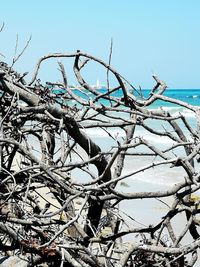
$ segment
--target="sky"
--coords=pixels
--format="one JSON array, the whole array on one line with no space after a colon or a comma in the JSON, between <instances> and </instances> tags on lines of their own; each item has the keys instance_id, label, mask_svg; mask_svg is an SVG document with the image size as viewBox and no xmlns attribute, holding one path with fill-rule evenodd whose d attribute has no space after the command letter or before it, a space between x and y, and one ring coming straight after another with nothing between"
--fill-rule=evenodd
<instances>
[{"instance_id":1,"label":"sky","mask_svg":"<svg viewBox=\"0 0 200 267\"><path fill-rule=\"evenodd\" d=\"M48 54L57 52L72 53L78 49L108 62L110 50L111 38L113 42L113 47L111 63L112 67L129 80L135 87L150 88L154 85L152 74L158 75L160 79L165 81L169 88L200 88L200 0L95 0L75 0L71 1L65 0L6 0L1 3L0 25L5 22L4 28L0 35L1 40L0 47L0 52L4 57L0 56L0 59L10 64L14 55L16 39L18 35L18 51L22 50L31 35L31 42L21 58L17 62L14 67L20 72L29 71L27 79L31 78L35 65L40 57ZM38 76L43 80L48 81L56 81L61 79L56 60L44 64ZM98 78L101 83L105 83L105 74L91 65L84 74L89 83L95 83ZM69 71L69 82L73 83L71 68L67 64L67 74Z\"/></svg>"}]
</instances>

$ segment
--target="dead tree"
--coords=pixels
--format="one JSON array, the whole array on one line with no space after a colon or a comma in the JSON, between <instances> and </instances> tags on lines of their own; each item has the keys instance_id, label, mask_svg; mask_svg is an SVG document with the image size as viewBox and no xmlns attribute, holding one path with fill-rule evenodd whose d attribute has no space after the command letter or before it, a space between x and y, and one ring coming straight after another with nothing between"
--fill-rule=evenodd
<instances>
[{"instance_id":1,"label":"dead tree","mask_svg":"<svg viewBox=\"0 0 200 267\"><path fill-rule=\"evenodd\" d=\"M154 76L155 86L146 98L112 67L96 57L78 51L72 54L52 54L42 57L38 62L30 82L25 80L25 74L19 74L4 62L0 62L0 164L0 189L0 241L1 255L4 262L19 258L28 266L59 266L135 266L193 266L197 260L197 250L200 246L199 231L199 198L192 195L200 189L200 175L198 167L200 146L199 135L199 108L163 95L167 87L165 83ZM119 189L122 185L127 186L126 178L134 177L161 166L165 169L182 170L180 180L164 190L146 191L137 190L133 192ZM140 224L128 214L121 212L122 203L127 200L132 201L132 210L136 208L138 201L134 206L134 202L140 199L155 199L165 207L165 214L153 225L144 221ZM62 81L47 81L44 85L39 78L39 71L42 63L53 58L62 59L74 59L73 72L79 86L75 88L70 87L64 64L59 62ZM81 72L91 62L101 66L108 77L108 73L114 77L116 84L111 89L108 81L107 89L103 92L88 84ZM157 100L174 103L191 111L195 116L197 127L193 128L182 112L175 115L161 108L156 110L148 109ZM102 148L90 133L90 129L99 129L109 140L107 148ZM148 141L145 135L150 135L170 140L168 147L163 149ZM185 225L178 234L174 228L173 219L185 217ZM151 159L141 166L136 165L138 157ZM112 128L123 133L123 138L112 134ZM50 87L60 89L60 96L53 93ZM126 162L132 162L128 172L124 172ZM137 132L138 128L145 130L147 134L142 136ZM181 243L189 233L190 243ZM155 129L153 121L159 121L161 126ZM165 198L171 196L170 201L166 203ZM131 235L132 242L126 239ZM137 236L141 238L137 243ZM162 239L167 235L167 240Z\"/></svg>"}]
</instances>

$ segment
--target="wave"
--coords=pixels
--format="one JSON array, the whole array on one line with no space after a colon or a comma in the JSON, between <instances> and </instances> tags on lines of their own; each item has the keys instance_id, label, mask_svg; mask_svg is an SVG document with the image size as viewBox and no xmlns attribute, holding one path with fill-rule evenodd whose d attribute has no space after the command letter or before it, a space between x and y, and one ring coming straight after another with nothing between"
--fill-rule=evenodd
<instances>
[{"instance_id":1,"label":"wave","mask_svg":"<svg viewBox=\"0 0 200 267\"><path fill-rule=\"evenodd\" d=\"M185 117L188 118L195 118L196 116L194 112L190 110L184 109L186 110L184 110L180 112L176 112L172 115L176 117L177 116L181 114Z\"/></svg>"},{"instance_id":2,"label":"wave","mask_svg":"<svg viewBox=\"0 0 200 267\"><path fill-rule=\"evenodd\" d=\"M161 174L162 173L157 174L155 169L151 174L146 174L145 172L140 175L130 177L132 180L148 184L164 186L170 187L175 185L176 183L181 182L181 179L179 178L175 179L174 177L178 177L175 174L171 175L165 171L162 177Z\"/></svg>"},{"instance_id":3,"label":"wave","mask_svg":"<svg viewBox=\"0 0 200 267\"><path fill-rule=\"evenodd\" d=\"M145 187L147 191L153 184L153 191L157 190L156 189L156 185L159 186L169 187L172 186L177 183L181 182L185 174L184 170L180 168L170 168L171 165L161 165L163 166L159 166L142 171L135 174L130 175L128 179L126 182L129 186L132 191L136 188L135 182L144 183L144 185L142 185L142 190L145 191ZM136 166L132 164L130 165L125 164L125 168L122 174L122 175L126 175L130 174L135 171L142 170L145 166L149 166L152 162L143 158L140 163L138 161ZM140 184L139 189L141 186L141 185Z\"/></svg>"},{"instance_id":4,"label":"wave","mask_svg":"<svg viewBox=\"0 0 200 267\"><path fill-rule=\"evenodd\" d=\"M189 96L184 96L187 98L200 98L200 95L187 95Z\"/></svg>"},{"instance_id":5,"label":"wave","mask_svg":"<svg viewBox=\"0 0 200 267\"><path fill-rule=\"evenodd\" d=\"M120 129L114 129L112 128L108 130L110 132L109 133L99 128L92 128L90 129L85 129L84 132L91 138L95 140L96 138L102 142L102 146L103 145L111 140L111 138L114 140L123 141L122 139L126 137L124 131ZM139 129L141 130L136 130L133 138L141 138L152 144L156 145L157 144L166 146L169 145L176 143L175 141L166 136L157 135L149 133L145 130ZM189 138L187 139L191 141L191 138L187 137Z\"/></svg>"},{"instance_id":6,"label":"wave","mask_svg":"<svg viewBox=\"0 0 200 267\"><path fill-rule=\"evenodd\" d=\"M109 129L109 134L107 131L100 128L92 128L88 129L84 129L84 132L90 136L98 138L104 138L108 137L109 139L110 135L114 138L116 139L120 137L125 137L125 134L123 130L121 129L115 129L113 128Z\"/></svg>"},{"instance_id":7,"label":"wave","mask_svg":"<svg viewBox=\"0 0 200 267\"><path fill-rule=\"evenodd\" d=\"M185 109L183 107L171 106L161 106L157 107L152 107L147 110L152 111L156 111L154 110L159 111L174 112L181 112Z\"/></svg>"},{"instance_id":8,"label":"wave","mask_svg":"<svg viewBox=\"0 0 200 267\"><path fill-rule=\"evenodd\" d=\"M154 110L159 110L157 111L161 110L160 111L162 110L167 111L178 110L182 110L183 108L182 107L172 106L161 106L157 107L152 107L147 110L153 111Z\"/></svg>"},{"instance_id":9,"label":"wave","mask_svg":"<svg viewBox=\"0 0 200 267\"><path fill-rule=\"evenodd\" d=\"M92 138L98 138L99 141L102 142L101 139L107 141L112 140L110 139L117 140L122 143L122 138L126 137L125 131L122 129L118 127L110 127L103 129L99 127L93 127L95 128L90 128L82 129L86 134ZM137 126L134 135L134 137L143 138L149 142L153 144L154 144L166 145L171 144L176 142L166 136L158 135L160 134L157 135L150 133L141 126ZM168 111L170 112L171 116L175 117L181 114L184 115L184 116L190 125L195 131L196 123L195 116L197 115L192 111L184 108L176 107L164 107L163 110ZM148 119L145 122L148 126L155 130L162 133L165 126L166 131L171 131L173 130L169 124L160 120L156 120ZM191 140L189 133L185 128L182 121L178 120L180 127L183 127L189 141L190 140ZM152 109L150 110L154 110L156 109ZM159 109L156 110L160 110L160 107ZM123 114L120 115L123 116Z\"/></svg>"},{"instance_id":10,"label":"wave","mask_svg":"<svg viewBox=\"0 0 200 267\"><path fill-rule=\"evenodd\" d=\"M195 118L195 113L193 111L186 108L180 107L170 106L172 107L168 106L170 107L160 107L150 108L149 111L153 111L157 110L158 111L162 111L162 110L170 113L172 117L173 116L177 116L181 114L186 117L191 118Z\"/></svg>"}]
</instances>

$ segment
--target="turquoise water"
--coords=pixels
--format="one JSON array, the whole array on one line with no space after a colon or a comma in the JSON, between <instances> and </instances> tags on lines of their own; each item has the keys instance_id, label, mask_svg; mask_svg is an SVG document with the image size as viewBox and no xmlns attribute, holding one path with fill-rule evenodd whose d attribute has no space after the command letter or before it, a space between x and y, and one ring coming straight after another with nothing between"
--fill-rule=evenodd
<instances>
[{"instance_id":1,"label":"turquoise water","mask_svg":"<svg viewBox=\"0 0 200 267\"><path fill-rule=\"evenodd\" d=\"M195 106L200 106L200 89L167 89L164 93L163 95L165 96L179 100ZM168 107L170 106L174 106L176 105L168 102L164 102L159 100L154 104L155 106L156 107L161 106L163 105ZM147 90L142 90L142 93L144 97L148 97L150 90L146 89Z\"/></svg>"},{"instance_id":2,"label":"turquoise water","mask_svg":"<svg viewBox=\"0 0 200 267\"><path fill-rule=\"evenodd\" d=\"M162 151L169 148L176 142L166 136L159 135L159 133L169 132L176 136L176 133L170 124L166 121L149 118L144 121L147 126L155 130L158 134L151 133L139 124L135 126L134 138L141 137L154 146ZM85 128L88 122L86 119L81 122L82 129L100 147L103 152L110 151L120 143L124 143L125 131L120 127L95 127ZM169 185L170 186L175 182L179 182L184 178L185 172L179 168L173 168L169 165L165 166L161 165L161 166L142 172L131 177L131 179L136 180L144 181L149 183ZM183 114L193 131L197 131L197 129L195 113L183 107L181 107L169 102L164 102L159 100L146 108L151 109L158 109L161 107L169 111L171 115L179 115L179 113ZM200 106L200 89L168 89L164 92L164 96L182 101L194 106ZM137 169L143 166L148 166L154 160L159 160L159 158L145 157L134 157L126 157L125 168L125 173L133 169ZM128 113L111 111L106 114L111 116L107 117L103 114L99 114L99 119L103 121L117 121L119 117L124 119ZM87 91L74 90L71 92L87 101L95 100L95 95ZM182 130L188 141L193 141L191 134L179 118L176 122ZM186 155L183 149L178 147L179 148L173 149L173 153L169 154L170 157L182 156ZM140 146L131 152L137 153L140 152L146 153L151 152L147 147ZM68 93L64 90L54 90L53 93L58 94L57 99L61 100L63 95L64 97ZM95 102L95 106L102 103L105 106L110 106L110 102L105 99L101 99ZM112 93L112 97L118 98L118 99L123 97L122 90L117 91ZM75 100L66 100L63 98L67 105L75 105L79 110L79 106ZM148 98L150 91L151 90L142 90L142 99ZM98 89L97 92L103 94L108 91L105 89ZM133 92L136 99L141 100L141 96L135 92ZM80 105L80 115L83 108ZM94 111L91 107L91 113Z\"/></svg>"},{"instance_id":3,"label":"turquoise water","mask_svg":"<svg viewBox=\"0 0 200 267\"><path fill-rule=\"evenodd\" d=\"M200 106L200 89L166 89L163 95L173 99L176 99L187 103L194 106ZM173 103L161 101L162 100L158 100L147 108L149 109L158 109L161 107L169 111L171 115L179 115L180 112L185 116L192 127L195 128L196 126L196 120L194 112L185 108L186 107L178 106ZM87 101L94 100L96 96L90 92L83 90L82 91L78 90L73 90L72 92L83 99ZM165 129L163 128L170 129L166 124L168 124L162 121L147 119L146 124L156 129ZM136 91L132 92L135 98L139 100L148 98L150 91L149 89L144 89L140 92L142 93L142 98ZM107 133L102 133L99 128L90 128L90 134L94 135L100 138L107 136ZM120 99L124 96L122 90L117 90L111 94L112 97ZM110 106L110 102L106 99L100 99L94 103L95 105L102 104L105 106ZM123 136L123 130L119 129L113 128L109 129L118 136ZM105 89L99 89L96 91L100 94L104 94L108 91ZM79 108L75 100L71 100L73 101L66 102L71 105L75 105ZM140 126L137 131L143 135L144 130ZM120 113L120 116L127 116L127 113ZM118 116L119 112L118 114L113 114L114 116ZM182 123L180 120L180 125L182 128ZM63 93L67 93L64 90Z\"/></svg>"},{"instance_id":4,"label":"turquoise water","mask_svg":"<svg viewBox=\"0 0 200 267\"><path fill-rule=\"evenodd\" d=\"M182 101L194 106L200 106L200 89L166 89L163 95L168 97ZM179 115L180 111L184 115L192 128L195 129L196 127L196 118L194 112L185 108L186 107L178 106L173 103L158 100L148 107L148 109L158 109L161 107L169 111L171 115ZM172 130L167 122L157 120L149 119L145 119L146 124L156 130L161 130L165 129ZM76 90L72 90L72 93L80 97L84 100L89 102L97 97L94 94L85 90L78 90L74 89ZM97 128L86 129L90 136L94 136L100 140L102 138L108 137L108 134L99 127L95 127ZM142 93L142 97L135 91L129 94L133 94L135 98L139 100L148 98L150 91L149 89L144 89L140 92ZM116 136L120 137L124 137L124 131L118 127L109 128L115 140ZM150 134L141 127L137 125L137 132L138 136L145 136L150 140ZM53 93L57 94L59 101L64 101L60 98L62 94L67 96L67 90L61 89L54 89ZM110 102L107 99L101 98L94 102L96 106L102 104L105 106L110 106ZM77 104L76 100L64 100L67 105L75 106L79 109L82 110L82 105ZM123 97L123 93L122 90L117 90L110 95L114 98L118 98L119 99ZM166 143L166 139L159 139L155 136L151 136L151 141L162 143ZM96 91L100 94L104 94L108 91L105 89L99 89ZM124 117L129 115L126 113L122 113L121 111L120 116ZM180 119L178 122L180 127L184 127L184 126ZM119 113L115 114L114 112L110 114L114 116L119 116ZM189 134L186 128L186 134L189 135Z\"/></svg>"},{"instance_id":5,"label":"turquoise water","mask_svg":"<svg viewBox=\"0 0 200 267\"><path fill-rule=\"evenodd\" d=\"M189 104L196 106L200 106L200 89L167 89L164 93L163 95L172 98L183 101ZM89 101L90 99L94 99L95 97L92 93L85 90L79 91L81 90L73 90L73 93L85 100ZM161 106L170 107L176 107L176 105L172 103L166 102L160 101L162 100L158 100L150 107L152 108L156 108ZM54 89L53 88L52 93L59 95L62 94L66 94L66 90L64 89ZM118 90L118 91L112 93L111 96L114 97L121 98L123 95L122 90ZM148 89L141 90L144 99L148 97L150 90ZM96 102L101 104L106 105L110 104L108 100L104 99L101 99ZM135 99L142 99L140 95L135 90L132 94L137 98ZM107 90L105 89L98 89L97 92L101 94L103 94L107 92Z\"/></svg>"},{"instance_id":6,"label":"turquoise water","mask_svg":"<svg viewBox=\"0 0 200 267\"><path fill-rule=\"evenodd\" d=\"M158 100L151 105L145 108L151 109L149 110L156 109L160 109L160 107L170 112L171 115L179 115L180 112L186 117L191 127L194 129L196 128L196 118L194 112L181 106L175 104L170 102L166 102ZM166 89L163 95L173 99L176 99L187 103L194 106L200 106L200 89ZM94 101L95 105L100 105L109 106L111 105L110 101L104 98L100 98L95 101L96 97L92 92L87 91L83 89L81 90L75 89L71 92L86 101ZM163 121L156 120L150 119L146 119L146 124L156 129L163 129L165 128L169 130L171 129L167 123ZM143 89L141 92L142 96L136 91L129 93L134 95L135 98L139 100L143 100L147 99L151 90L147 89ZM91 128L89 132L96 137L101 138L107 136L107 132L98 131L101 130L97 127L95 128ZM62 96L67 96L67 90L63 89L53 89L52 93L56 94L59 101L63 101L61 100ZM77 103L76 100L68 100L64 98L64 102L66 104L72 106L76 106L79 110L79 105L81 111L82 106ZM110 129L114 135L121 136L125 134L122 129L113 128ZM110 95L114 98L118 98L119 99L123 97L123 93L122 90L117 90ZM105 89L100 89L95 91L99 94L105 94L108 90L104 88ZM139 135L143 135L144 129L137 127ZM121 111L120 116L124 117L128 116L128 113L122 113ZM180 127L184 126L181 121L179 121ZM118 114L112 114L115 116L119 116L119 112ZM154 138L154 141L159 141L155 138Z\"/></svg>"}]
</instances>

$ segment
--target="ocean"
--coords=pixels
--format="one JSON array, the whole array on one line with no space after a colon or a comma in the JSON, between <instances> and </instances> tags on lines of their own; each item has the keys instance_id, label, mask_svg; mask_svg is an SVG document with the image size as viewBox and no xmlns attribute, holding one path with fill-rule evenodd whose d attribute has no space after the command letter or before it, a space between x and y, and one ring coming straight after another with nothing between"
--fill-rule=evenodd
<instances>
[{"instance_id":1,"label":"ocean","mask_svg":"<svg viewBox=\"0 0 200 267\"><path fill-rule=\"evenodd\" d=\"M138 172L137 174L131 175L126 179L130 185L131 181L140 181L153 184L158 185L172 186L176 181L176 183L181 181L185 175L185 171L181 168L177 167L173 169L171 165L162 165L147 170ZM102 152L113 152L119 144L123 143L125 136L125 131L120 127L88 127L89 120L85 119L80 121L83 131L101 148ZM195 132L197 127L196 118L194 112L183 107L178 106L173 103L158 100L146 109L153 110L161 109L169 111L172 116L183 114L190 126ZM171 146L176 143L175 141L166 136L161 136L150 133L143 127L137 125L134 134L134 138L141 137L154 146L162 151L166 150ZM200 89L166 89L163 95L175 99L180 100L194 106L200 106ZM126 175L134 170L140 169L161 159L158 157L152 157L142 155L144 156L127 156L126 159L122 175ZM145 124L159 132L169 131L175 135L171 126L166 122L156 119L145 119ZM110 111L108 117L101 115L97 118L99 119L93 122L102 121L111 123L118 120L118 116L121 119L127 119L127 113L119 112L114 112ZM84 91L80 92L79 90L73 90L73 93L80 97L84 100L89 101L93 100L95 97L92 93ZM188 141L193 141L191 134L186 128L181 120L177 120L177 122L183 131ZM170 155L175 157L184 156L184 150L176 147ZM131 151L134 153L147 153L150 151L144 146L140 146L140 147ZM109 100L101 99L94 103L100 106L106 106L110 105ZM116 97L121 98L123 95L121 90L112 93L112 97ZM150 90L146 89L142 91L143 98L147 98ZM75 101L70 101L69 105L79 107ZM98 89L98 93L106 93L107 89ZM141 99L140 95L134 92L134 97L137 99ZM83 107L79 111L79 115L84 111ZM92 110L89 117L92 116L92 112L96 112Z\"/></svg>"},{"instance_id":2,"label":"ocean","mask_svg":"<svg viewBox=\"0 0 200 267\"><path fill-rule=\"evenodd\" d=\"M185 108L169 102L165 102L161 100L158 100L151 105L146 108L149 110L155 110L162 109L168 111L175 116L181 113L187 118L191 126L194 128L196 127L196 120L194 112L190 110ZM163 95L174 99L180 100L194 106L200 106L200 89L167 89ZM97 137L106 137L107 133L99 128L92 128L88 130L91 135L95 135ZM88 100L94 98L91 92L86 94L74 89L74 93L81 97L85 100L90 101ZM114 136L124 136L124 131L114 128L110 128ZM103 99L95 103L100 105L101 104L105 106L110 105L110 101ZM117 90L119 91L112 93L112 96L120 98L124 95L121 90ZM150 92L150 89L143 89L142 92L143 98L147 98ZM155 124L154 128L158 128L160 121L158 120L149 120L151 125ZM159 142L167 142L167 139L159 139L159 141L156 137L153 141L153 139L150 141ZM134 97L139 100L142 98L136 93L138 92L134 92ZM98 92L103 94L108 91L105 89L99 89ZM128 117L126 113L120 113L120 116ZM77 103L73 100L71 103L72 107L74 103ZM140 128L137 130L142 131Z\"/></svg>"},{"instance_id":3,"label":"ocean","mask_svg":"<svg viewBox=\"0 0 200 267\"><path fill-rule=\"evenodd\" d=\"M180 100L195 106L199 106L200 104L200 89L166 89L163 95L172 98ZM76 89L72 92L86 100L90 99L91 97L93 100L93 94L84 90L81 91ZM154 108L159 107L164 105L166 107L176 107L176 105L175 104L167 103L163 103L163 101L159 100L151 107ZM123 95L122 90L117 90L111 94L111 96L120 98ZM149 94L151 90L149 89L142 89L141 91L144 98L148 97ZM63 93L65 93L65 90L59 89L54 89L52 92L56 94ZM132 94L138 99L140 99L139 92L135 90ZM98 93L103 94L107 92L107 89L103 88L105 89L98 89ZM105 100L101 100L100 102L105 105L110 103L109 102Z\"/></svg>"},{"instance_id":4,"label":"ocean","mask_svg":"<svg viewBox=\"0 0 200 267\"><path fill-rule=\"evenodd\" d=\"M168 97L183 101L187 103L195 106L199 106L200 104L200 89L166 89L166 90L163 95L164 95ZM149 95L150 91L151 90L145 89L141 91L145 98L146 97ZM163 105L164 104L163 101L157 101L154 107L158 107ZM165 106L168 107L172 107L176 106L175 104L167 103L165 103Z\"/></svg>"}]
</instances>

